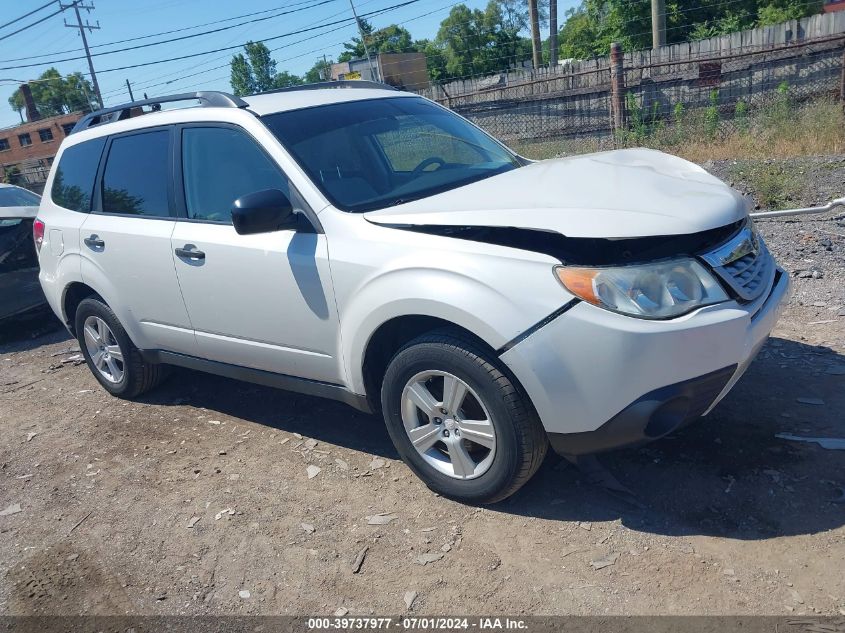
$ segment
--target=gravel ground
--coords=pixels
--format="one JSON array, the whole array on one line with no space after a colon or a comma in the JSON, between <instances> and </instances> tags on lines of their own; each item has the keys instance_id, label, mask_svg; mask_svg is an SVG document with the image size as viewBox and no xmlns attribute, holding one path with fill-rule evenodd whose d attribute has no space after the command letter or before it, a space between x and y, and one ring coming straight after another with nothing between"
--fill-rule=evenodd
<instances>
[{"instance_id":1,"label":"gravel ground","mask_svg":"<svg viewBox=\"0 0 845 633\"><path fill-rule=\"evenodd\" d=\"M818 319L845 317L845 207L840 207L826 214L764 220L758 220L757 224L769 247L783 267L791 273L793 281L792 304L815 310ZM768 176L776 177L782 202L779 208L797 208L824 205L833 199L845 196L845 156L808 157L785 160L753 161L749 160L707 162L704 167L752 199L752 208L761 209L759 197L755 193L755 184L768 184Z\"/></svg>"},{"instance_id":2,"label":"gravel ground","mask_svg":"<svg viewBox=\"0 0 845 633\"><path fill-rule=\"evenodd\" d=\"M759 222L772 251L793 276L795 294L773 336L742 381L708 418L647 447L604 455L599 470L577 469L552 455L526 488L505 503L479 509L434 496L398 461L380 421L339 404L180 370L161 389L131 404L108 396L75 358L75 343L59 330L46 334L28 324L0 345L0 482L0 613L7 614L546 614L845 614L845 465L843 452L774 437L778 432L810 437L845 437L845 219L834 214L822 218ZM807 194L797 204L822 201L845 190L845 165L839 157L796 162L807 175ZM707 166L742 189L729 162ZM624 485L630 493L608 490L609 476Z\"/></svg>"}]
</instances>

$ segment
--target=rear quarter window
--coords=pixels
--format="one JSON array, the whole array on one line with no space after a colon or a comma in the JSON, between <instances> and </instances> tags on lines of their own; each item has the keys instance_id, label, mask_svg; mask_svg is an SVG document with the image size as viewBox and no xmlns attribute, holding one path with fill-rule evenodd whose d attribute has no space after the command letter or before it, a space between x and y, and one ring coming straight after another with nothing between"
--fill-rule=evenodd
<instances>
[{"instance_id":1,"label":"rear quarter window","mask_svg":"<svg viewBox=\"0 0 845 633\"><path fill-rule=\"evenodd\" d=\"M50 194L53 203L64 208L79 212L88 213L91 209L91 201L97 172L106 138L102 137L74 145L64 150L57 166Z\"/></svg>"}]
</instances>

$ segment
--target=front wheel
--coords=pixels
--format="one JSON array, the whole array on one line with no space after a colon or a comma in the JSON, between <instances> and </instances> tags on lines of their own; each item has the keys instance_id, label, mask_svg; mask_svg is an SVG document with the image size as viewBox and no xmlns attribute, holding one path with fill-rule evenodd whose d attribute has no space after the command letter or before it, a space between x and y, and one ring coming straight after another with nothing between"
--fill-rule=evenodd
<instances>
[{"instance_id":1,"label":"front wheel","mask_svg":"<svg viewBox=\"0 0 845 633\"><path fill-rule=\"evenodd\" d=\"M382 386L382 407L389 434L398 452L411 469L433 490L445 496L469 503L493 503L514 494L536 472L546 454L548 443L544 430L528 399L506 374L497 359L479 344L455 330L444 329L419 337L402 348L390 362Z\"/></svg>"}]
</instances>

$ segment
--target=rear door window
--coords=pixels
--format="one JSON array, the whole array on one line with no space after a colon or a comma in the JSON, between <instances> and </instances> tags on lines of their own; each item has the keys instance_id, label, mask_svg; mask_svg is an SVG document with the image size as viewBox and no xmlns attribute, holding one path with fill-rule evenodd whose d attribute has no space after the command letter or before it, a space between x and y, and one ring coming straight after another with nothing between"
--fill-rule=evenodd
<instances>
[{"instance_id":1,"label":"rear door window","mask_svg":"<svg viewBox=\"0 0 845 633\"><path fill-rule=\"evenodd\" d=\"M86 213L90 212L95 180L106 137L102 137L74 145L64 150L56 169L50 194L53 203L66 209Z\"/></svg>"},{"instance_id":2,"label":"rear door window","mask_svg":"<svg viewBox=\"0 0 845 633\"><path fill-rule=\"evenodd\" d=\"M171 217L175 215L171 207L168 193L170 136L170 130L156 130L136 134L114 137L109 148L102 180L102 213L119 214L153 217Z\"/></svg>"}]
</instances>

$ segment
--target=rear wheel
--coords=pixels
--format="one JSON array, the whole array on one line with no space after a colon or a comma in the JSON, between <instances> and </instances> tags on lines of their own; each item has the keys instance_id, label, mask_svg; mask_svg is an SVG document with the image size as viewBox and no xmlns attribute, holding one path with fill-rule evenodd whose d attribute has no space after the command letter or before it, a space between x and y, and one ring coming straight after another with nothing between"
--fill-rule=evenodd
<instances>
[{"instance_id":1,"label":"rear wheel","mask_svg":"<svg viewBox=\"0 0 845 633\"><path fill-rule=\"evenodd\" d=\"M491 503L506 498L518 490L536 472L546 453L548 444L545 433L528 399L507 375L496 358L480 345L457 331L447 329L425 335L409 343L396 354L389 364L382 387L382 407L389 432L398 452L413 471L433 490L446 496L471 503Z\"/></svg>"},{"instance_id":2,"label":"rear wheel","mask_svg":"<svg viewBox=\"0 0 845 633\"><path fill-rule=\"evenodd\" d=\"M138 349L134 346L117 318L109 307L99 299L91 297L83 300L78 306L75 319L75 329L82 352L91 371L103 387L113 395L124 398L133 398L153 388L165 377L167 367L145 362Z\"/></svg>"}]
</instances>

